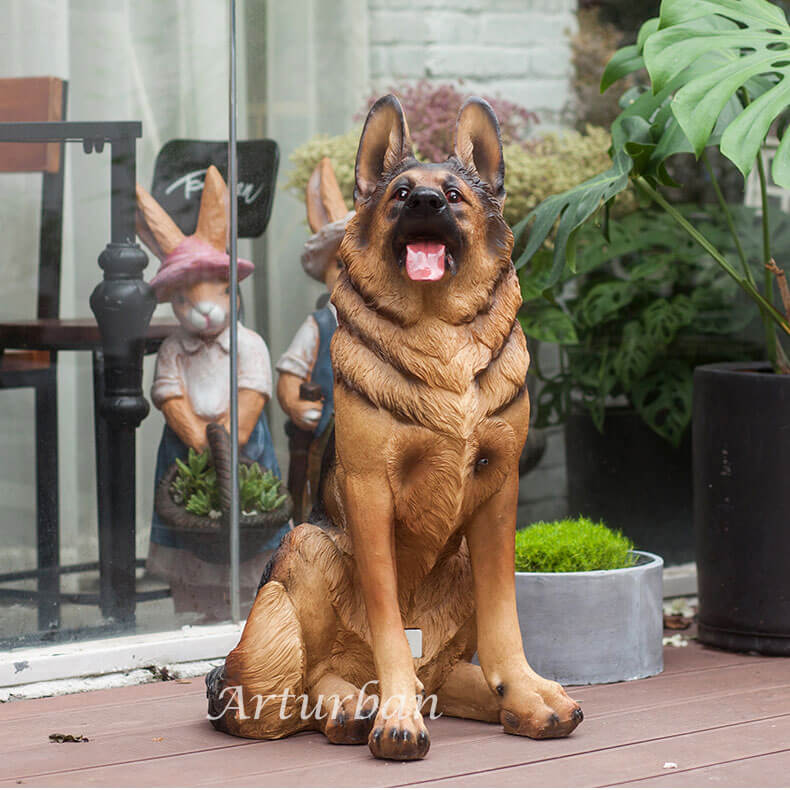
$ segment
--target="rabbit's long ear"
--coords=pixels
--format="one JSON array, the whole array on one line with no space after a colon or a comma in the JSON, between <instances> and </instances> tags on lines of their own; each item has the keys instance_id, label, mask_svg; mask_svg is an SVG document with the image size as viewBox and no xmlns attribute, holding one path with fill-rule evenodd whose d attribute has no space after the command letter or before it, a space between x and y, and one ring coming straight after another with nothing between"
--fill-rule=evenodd
<instances>
[{"instance_id":1,"label":"rabbit's long ear","mask_svg":"<svg viewBox=\"0 0 790 790\"><path fill-rule=\"evenodd\" d=\"M137 205L136 212L136 230L141 239L150 250L162 261L184 239L184 235L172 219L151 195L141 186L137 183L136 190Z\"/></svg>"},{"instance_id":2,"label":"rabbit's long ear","mask_svg":"<svg viewBox=\"0 0 790 790\"><path fill-rule=\"evenodd\" d=\"M314 233L327 224L344 218L348 212L329 157L324 157L313 170L306 188L306 202L308 223Z\"/></svg>"},{"instance_id":3,"label":"rabbit's long ear","mask_svg":"<svg viewBox=\"0 0 790 790\"><path fill-rule=\"evenodd\" d=\"M221 175L215 166L211 165L206 172L197 225L195 235L206 241L219 250L226 252L228 221L228 189Z\"/></svg>"}]
</instances>

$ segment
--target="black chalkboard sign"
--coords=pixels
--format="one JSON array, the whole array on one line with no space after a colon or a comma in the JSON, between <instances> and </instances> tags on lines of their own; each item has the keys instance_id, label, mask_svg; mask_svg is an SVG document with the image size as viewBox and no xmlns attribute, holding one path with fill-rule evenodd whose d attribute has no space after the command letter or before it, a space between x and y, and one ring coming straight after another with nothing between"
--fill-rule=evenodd
<instances>
[{"instance_id":1,"label":"black chalkboard sign","mask_svg":"<svg viewBox=\"0 0 790 790\"><path fill-rule=\"evenodd\" d=\"M216 166L227 183L228 143L224 141L172 140L162 147L155 162L152 195L186 235L192 234L196 228L205 172L211 163ZM265 231L271 214L279 159L278 145L273 140L262 139L237 142L238 176L238 235L242 238L258 237Z\"/></svg>"}]
</instances>

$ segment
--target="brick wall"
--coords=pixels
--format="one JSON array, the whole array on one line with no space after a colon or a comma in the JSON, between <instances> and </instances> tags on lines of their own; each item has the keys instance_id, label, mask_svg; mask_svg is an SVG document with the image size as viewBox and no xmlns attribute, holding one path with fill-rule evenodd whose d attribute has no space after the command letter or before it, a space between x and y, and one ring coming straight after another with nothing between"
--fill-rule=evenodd
<instances>
[{"instance_id":1,"label":"brick wall","mask_svg":"<svg viewBox=\"0 0 790 790\"><path fill-rule=\"evenodd\" d=\"M514 101L539 114L541 130L561 125L561 115L570 98L570 62L569 33L576 31L577 0L368 0L370 73L374 89L380 91L397 82L425 78L438 83L462 79L467 90ZM548 520L566 515L567 504L564 444L562 427L548 430L546 452L539 466L521 480L518 517L519 527L542 519ZM540 350L545 369L556 366L556 350L546 348Z\"/></svg>"},{"instance_id":2,"label":"brick wall","mask_svg":"<svg viewBox=\"0 0 790 790\"><path fill-rule=\"evenodd\" d=\"M424 78L439 82L462 79L469 90L490 95L499 95L537 112L543 124L556 126L569 97L570 55L568 33L576 29L576 0L368 0L369 16L370 75L375 89L382 90L397 81Z\"/></svg>"}]
</instances>

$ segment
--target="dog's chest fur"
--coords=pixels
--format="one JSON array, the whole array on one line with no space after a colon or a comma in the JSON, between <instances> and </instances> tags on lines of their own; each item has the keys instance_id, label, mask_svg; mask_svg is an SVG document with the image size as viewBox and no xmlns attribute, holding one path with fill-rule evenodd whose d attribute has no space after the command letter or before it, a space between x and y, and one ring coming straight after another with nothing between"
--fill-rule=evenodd
<instances>
[{"instance_id":1,"label":"dog's chest fur","mask_svg":"<svg viewBox=\"0 0 790 790\"><path fill-rule=\"evenodd\" d=\"M494 289L490 305L471 321L453 325L429 315L409 327L402 327L367 305L348 280L340 281L333 295L340 323L331 347L337 387L396 418L388 422L388 435L381 437L389 484L393 494L399 587L405 596L433 568L450 538L482 503L499 490L514 468L519 448L514 427L499 414L525 395L524 385L528 361L525 339L515 318L521 299L517 280L511 266Z\"/></svg>"}]
</instances>

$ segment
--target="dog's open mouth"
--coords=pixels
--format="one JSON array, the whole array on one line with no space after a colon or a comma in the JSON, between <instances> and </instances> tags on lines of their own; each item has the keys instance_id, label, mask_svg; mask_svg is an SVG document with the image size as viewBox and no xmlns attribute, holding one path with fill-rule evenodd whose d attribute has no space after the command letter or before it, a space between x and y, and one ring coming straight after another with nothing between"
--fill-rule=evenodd
<instances>
[{"instance_id":1,"label":"dog's open mouth","mask_svg":"<svg viewBox=\"0 0 790 790\"><path fill-rule=\"evenodd\" d=\"M407 275L411 280L420 281L436 281L442 278L445 271L446 249L445 245L439 242L422 241L407 244L405 254L405 266Z\"/></svg>"},{"instance_id":2,"label":"dog's open mouth","mask_svg":"<svg viewBox=\"0 0 790 790\"><path fill-rule=\"evenodd\" d=\"M399 262L405 269L407 275L412 281L435 282L441 280L448 268L454 274L456 270L454 258L443 242L428 240L415 240L404 245L399 256Z\"/></svg>"}]
</instances>

